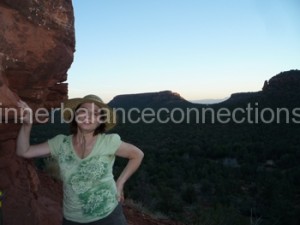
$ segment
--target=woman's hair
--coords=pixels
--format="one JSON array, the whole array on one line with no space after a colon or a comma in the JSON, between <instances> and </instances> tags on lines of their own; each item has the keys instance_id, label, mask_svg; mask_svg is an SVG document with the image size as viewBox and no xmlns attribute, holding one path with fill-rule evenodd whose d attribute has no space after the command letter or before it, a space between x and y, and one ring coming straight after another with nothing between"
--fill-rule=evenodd
<instances>
[{"instance_id":1,"label":"woman's hair","mask_svg":"<svg viewBox=\"0 0 300 225\"><path fill-rule=\"evenodd\" d=\"M78 128L78 126L76 121L76 117L75 115L71 123L70 124L70 133L73 134L77 134ZM95 130L93 135L96 136L94 135L100 134L105 132L106 128L106 123L101 123ZM100 115L103 120L104 118L104 121L106 121L106 117L105 110L100 110ZM75 112L80 108L80 105L76 107Z\"/></svg>"}]
</instances>

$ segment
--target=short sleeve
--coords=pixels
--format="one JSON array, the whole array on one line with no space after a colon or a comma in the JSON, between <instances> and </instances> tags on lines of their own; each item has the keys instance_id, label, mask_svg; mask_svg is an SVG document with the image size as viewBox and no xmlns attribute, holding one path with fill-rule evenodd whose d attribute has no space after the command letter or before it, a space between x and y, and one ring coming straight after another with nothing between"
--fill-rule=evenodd
<instances>
[{"instance_id":1,"label":"short sleeve","mask_svg":"<svg viewBox=\"0 0 300 225\"><path fill-rule=\"evenodd\" d=\"M48 140L48 144L50 149L51 155L55 157L57 156L60 148L66 137L65 135L58 135L54 137L53 138Z\"/></svg>"},{"instance_id":2,"label":"short sleeve","mask_svg":"<svg viewBox=\"0 0 300 225\"><path fill-rule=\"evenodd\" d=\"M118 149L120 146L122 142L120 136L117 134L106 134L105 137L105 144L107 147L107 152L105 153L110 154L115 154L115 153Z\"/></svg>"}]
</instances>

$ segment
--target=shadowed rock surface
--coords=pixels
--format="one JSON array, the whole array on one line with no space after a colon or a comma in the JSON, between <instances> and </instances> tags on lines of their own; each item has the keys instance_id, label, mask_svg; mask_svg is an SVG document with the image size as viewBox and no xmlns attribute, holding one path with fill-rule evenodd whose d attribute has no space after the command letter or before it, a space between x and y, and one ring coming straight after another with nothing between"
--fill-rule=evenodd
<instances>
[{"instance_id":1,"label":"shadowed rock surface","mask_svg":"<svg viewBox=\"0 0 300 225\"><path fill-rule=\"evenodd\" d=\"M73 61L73 55L75 50L74 17L72 4L71 0L53 0L49 1L27 0L0 0L0 106L1 114L0 133L0 189L6 193L3 202L4 225L33 225L38 224L49 225L59 224L61 219L61 197L60 184L53 181L50 177L38 174L31 160L22 159L15 154L16 138L20 126L14 119L18 117L16 111L16 103L20 98L26 101L33 109L57 107L61 101L67 98L68 88L66 82L68 69ZM45 188L44 184L49 184Z\"/></svg>"}]
</instances>

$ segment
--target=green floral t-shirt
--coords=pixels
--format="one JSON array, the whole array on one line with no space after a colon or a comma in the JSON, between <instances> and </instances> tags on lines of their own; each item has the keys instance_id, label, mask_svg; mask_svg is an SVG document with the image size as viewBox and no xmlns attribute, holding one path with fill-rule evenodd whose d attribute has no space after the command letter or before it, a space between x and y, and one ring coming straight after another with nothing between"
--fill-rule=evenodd
<instances>
[{"instance_id":1,"label":"green floral t-shirt","mask_svg":"<svg viewBox=\"0 0 300 225\"><path fill-rule=\"evenodd\" d=\"M115 153L121 143L120 136L116 134L103 134L98 135L97 140L90 154L86 158L82 159L75 153L72 142L72 136L59 135L47 141L50 147L51 154L58 162L60 171L60 175L63 182L64 197L63 202L63 207L64 217L69 220L83 223L95 221L105 217L111 213L118 204L117 197L116 199L117 191L113 175L112 169L115 159Z\"/></svg>"}]
</instances>

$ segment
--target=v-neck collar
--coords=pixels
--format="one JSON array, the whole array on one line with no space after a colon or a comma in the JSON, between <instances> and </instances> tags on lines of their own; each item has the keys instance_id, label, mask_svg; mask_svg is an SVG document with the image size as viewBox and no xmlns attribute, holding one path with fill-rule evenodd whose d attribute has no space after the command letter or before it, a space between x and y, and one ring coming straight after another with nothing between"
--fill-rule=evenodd
<instances>
[{"instance_id":1,"label":"v-neck collar","mask_svg":"<svg viewBox=\"0 0 300 225\"><path fill-rule=\"evenodd\" d=\"M82 161L87 159L91 157L94 153L96 151L95 148L98 144L99 139L100 141L101 134L100 136L98 133L97 138L91 151L86 157L82 158L78 155L74 147L73 143L73 139L74 135L72 135L70 136L70 140L71 150L72 152L78 160Z\"/></svg>"}]
</instances>

